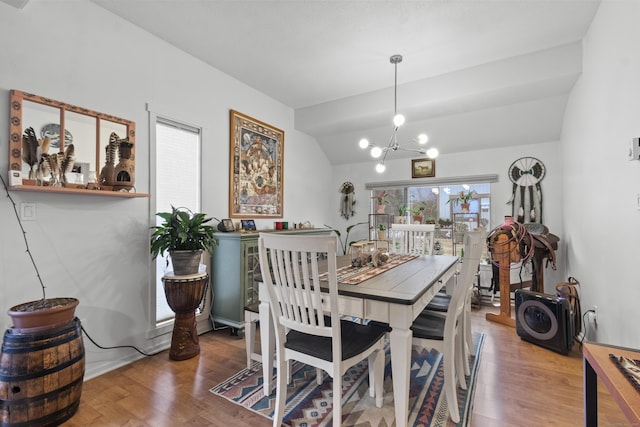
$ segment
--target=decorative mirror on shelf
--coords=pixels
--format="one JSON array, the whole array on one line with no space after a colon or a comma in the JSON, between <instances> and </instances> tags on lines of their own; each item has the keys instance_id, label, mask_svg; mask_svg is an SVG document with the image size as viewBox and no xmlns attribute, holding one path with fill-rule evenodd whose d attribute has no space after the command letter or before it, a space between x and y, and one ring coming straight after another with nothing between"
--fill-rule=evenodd
<instances>
[{"instance_id":1,"label":"decorative mirror on shelf","mask_svg":"<svg viewBox=\"0 0 640 427\"><path fill-rule=\"evenodd\" d=\"M135 122L17 90L11 90L10 115L9 170L21 172L21 185L12 185L12 189L22 189L38 191L75 192L85 190L101 190L103 194L148 196L144 194L135 194Z\"/></svg>"}]
</instances>

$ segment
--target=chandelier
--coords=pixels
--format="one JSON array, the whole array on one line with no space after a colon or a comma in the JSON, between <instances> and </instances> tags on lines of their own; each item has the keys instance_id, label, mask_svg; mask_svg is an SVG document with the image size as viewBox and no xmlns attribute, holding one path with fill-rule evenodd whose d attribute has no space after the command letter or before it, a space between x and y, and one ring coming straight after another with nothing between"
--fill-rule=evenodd
<instances>
[{"instance_id":1,"label":"chandelier","mask_svg":"<svg viewBox=\"0 0 640 427\"><path fill-rule=\"evenodd\" d=\"M426 149L421 147L427 144L428 140L428 136L424 133L419 135L408 144L408 146L400 145L397 140L397 133L399 128L405 121L405 117L401 114L397 114L397 67L398 63L402 62L402 55L396 55L390 56L390 61L394 66L395 71L394 90L394 115L393 119L394 129L387 146L381 147L371 143L365 138L361 139L359 143L360 148L365 149L371 147L370 153L372 157L377 159L382 157L376 166L377 173L383 173L386 168L384 163L389 152L399 150L413 152L425 155L432 160L438 156L438 150L435 148Z\"/></svg>"}]
</instances>

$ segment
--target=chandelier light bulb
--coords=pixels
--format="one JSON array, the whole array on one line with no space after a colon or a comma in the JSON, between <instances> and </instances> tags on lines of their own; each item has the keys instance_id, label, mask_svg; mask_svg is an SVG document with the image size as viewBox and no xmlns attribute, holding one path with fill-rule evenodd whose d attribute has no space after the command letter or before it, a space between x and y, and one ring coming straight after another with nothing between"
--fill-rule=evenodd
<instances>
[{"instance_id":1,"label":"chandelier light bulb","mask_svg":"<svg viewBox=\"0 0 640 427\"><path fill-rule=\"evenodd\" d=\"M396 127L398 127L405 123L405 117L401 114L396 114L393 119L393 122Z\"/></svg>"},{"instance_id":2,"label":"chandelier light bulb","mask_svg":"<svg viewBox=\"0 0 640 427\"><path fill-rule=\"evenodd\" d=\"M378 173L382 173L384 172L386 168L384 164L382 163L378 163L376 166L376 170Z\"/></svg>"},{"instance_id":3,"label":"chandelier light bulb","mask_svg":"<svg viewBox=\"0 0 640 427\"><path fill-rule=\"evenodd\" d=\"M371 149L371 156L374 158L379 158L382 154L383 150L379 147L375 146Z\"/></svg>"},{"instance_id":4,"label":"chandelier light bulb","mask_svg":"<svg viewBox=\"0 0 640 427\"><path fill-rule=\"evenodd\" d=\"M369 146L369 141L365 138L364 138L360 140L359 143L360 148L365 149Z\"/></svg>"},{"instance_id":5,"label":"chandelier light bulb","mask_svg":"<svg viewBox=\"0 0 640 427\"><path fill-rule=\"evenodd\" d=\"M417 139L419 144L424 145L428 142L428 137L425 133L418 135L418 137Z\"/></svg>"},{"instance_id":6,"label":"chandelier light bulb","mask_svg":"<svg viewBox=\"0 0 640 427\"><path fill-rule=\"evenodd\" d=\"M427 150L426 154L429 158L434 159L437 157L438 157L439 153L438 149L434 148L429 148L431 149Z\"/></svg>"}]
</instances>

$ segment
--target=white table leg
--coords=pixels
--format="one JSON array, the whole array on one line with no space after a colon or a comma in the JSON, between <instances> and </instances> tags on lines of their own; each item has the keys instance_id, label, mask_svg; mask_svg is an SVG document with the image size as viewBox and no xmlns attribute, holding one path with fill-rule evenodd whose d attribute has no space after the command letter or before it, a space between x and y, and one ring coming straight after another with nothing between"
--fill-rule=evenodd
<instances>
[{"instance_id":1,"label":"white table leg","mask_svg":"<svg viewBox=\"0 0 640 427\"><path fill-rule=\"evenodd\" d=\"M271 319L269 304L265 301L261 301L259 305L260 326L261 348L263 371L263 388L265 396L270 396L272 387L271 382L274 362L275 340L275 334Z\"/></svg>"},{"instance_id":2,"label":"white table leg","mask_svg":"<svg viewBox=\"0 0 640 427\"><path fill-rule=\"evenodd\" d=\"M395 415L396 427L403 427L407 426L408 420L408 409L410 376L410 365L412 342L412 333L410 330L394 327L390 333L390 348L392 369Z\"/></svg>"}]
</instances>

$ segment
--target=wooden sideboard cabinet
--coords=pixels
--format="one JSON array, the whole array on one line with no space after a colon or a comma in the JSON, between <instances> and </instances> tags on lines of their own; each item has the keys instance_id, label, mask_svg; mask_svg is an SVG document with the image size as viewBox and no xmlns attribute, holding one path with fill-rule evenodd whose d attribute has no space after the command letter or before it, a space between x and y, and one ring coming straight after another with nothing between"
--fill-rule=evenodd
<instances>
[{"instance_id":1,"label":"wooden sideboard cabinet","mask_svg":"<svg viewBox=\"0 0 640 427\"><path fill-rule=\"evenodd\" d=\"M237 335L239 330L244 328L244 306L258 302L258 290L253 277L260 273L258 247L259 232L220 232L215 235L220 240L212 258L212 279L211 283L212 301L212 308L209 316L214 328L218 325L230 326L232 335ZM274 233L285 234L320 234L327 235L331 233L331 229L323 228L321 229L301 229L270 231Z\"/></svg>"}]
</instances>

